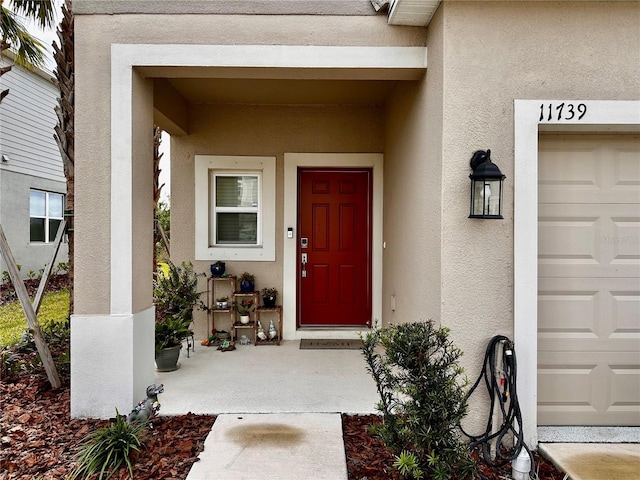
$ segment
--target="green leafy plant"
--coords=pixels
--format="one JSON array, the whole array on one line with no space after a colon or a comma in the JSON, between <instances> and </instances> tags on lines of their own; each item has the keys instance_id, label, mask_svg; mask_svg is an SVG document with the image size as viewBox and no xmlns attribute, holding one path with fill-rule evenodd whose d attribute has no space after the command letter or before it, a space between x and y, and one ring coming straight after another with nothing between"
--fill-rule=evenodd
<instances>
[{"instance_id":1,"label":"green leafy plant","mask_svg":"<svg viewBox=\"0 0 640 480\"><path fill-rule=\"evenodd\" d=\"M250 313L253 309L253 304L254 304L253 300L245 299L238 302L239 301L234 302L234 307L240 315L249 315Z\"/></svg>"},{"instance_id":2,"label":"green leafy plant","mask_svg":"<svg viewBox=\"0 0 640 480\"><path fill-rule=\"evenodd\" d=\"M243 272L239 277L239 281L241 282L245 282L254 283L255 281L255 277L254 275L249 273L250 272Z\"/></svg>"},{"instance_id":3,"label":"green leafy plant","mask_svg":"<svg viewBox=\"0 0 640 480\"><path fill-rule=\"evenodd\" d=\"M278 292L278 290L274 287L270 287L266 288L264 288L261 290L261 294L264 298L265 297L277 296Z\"/></svg>"},{"instance_id":4,"label":"green leafy plant","mask_svg":"<svg viewBox=\"0 0 640 480\"><path fill-rule=\"evenodd\" d=\"M147 426L147 422L134 422L127 424L125 416L120 416L117 408L115 422L88 435L79 448L76 458L77 466L68 479L73 480L97 475L98 480L109 479L122 467L126 465L130 475L133 479L133 465L137 456L144 445L143 434Z\"/></svg>"},{"instance_id":5,"label":"green leafy plant","mask_svg":"<svg viewBox=\"0 0 640 480\"><path fill-rule=\"evenodd\" d=\"M166 270L159 269L153 283L153 292L156 309L155 341L157 349L180 345L182 340L192 334L188 327L193 320L193 308L199 306L204 309L205 305L200 299L202 292L198 292L198 278L206 274L198 274L194 271L193 266L190 262L184 262L179 266L168 261Z\"/></svg>"},{"instance_id":6,"label":"green leafy plant","mask_svg":"<svg viewBox=\"0 0 640 480\"><path fill-rule=\"evenodd\" d=\"M449 339L449 329L437 327L430 321L410 323L378 329L361 336L367 369L373 376L380 398L377 409L383 414L383 422L377 425L372 432L381 438L396 457L396 467L405 470L403 474L419 478L423 475L437 480L475 478L476 466L467 446L461 439L457 426L466 413L467 406L465 389L468 381L458 361L462 353Z\"/></svg>"},{"instance_id":7,"label":"green leafy plant","mask_svg":"<svg viewBox=\"0 0 640 480\"><path fill-rule=\"evenodd\" d=\"M418 460L415 455L411 452L404 450L400 454L395 456L395 461L392 466L397 469L403 477L419 480L423 478L423 473L419 466Z\"/></svg>"}]
</instances>

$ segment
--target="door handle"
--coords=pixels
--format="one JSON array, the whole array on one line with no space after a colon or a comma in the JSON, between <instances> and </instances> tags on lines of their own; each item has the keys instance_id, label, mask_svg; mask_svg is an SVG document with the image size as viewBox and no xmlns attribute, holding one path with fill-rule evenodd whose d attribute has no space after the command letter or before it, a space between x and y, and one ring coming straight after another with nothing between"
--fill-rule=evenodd
<instances>
[{"instance_id":1,"label":"door handle","mask_svg":"<svg viewBox=\"0 0 640 480\"><path fill-rule=\"evenodd\" d=\"M302 253L301 256L301 262L302 266L301 273L302 278L306 278L307 276L306 265L308 261L308 254L306 253Z\"/></svg>"}]
</instances>

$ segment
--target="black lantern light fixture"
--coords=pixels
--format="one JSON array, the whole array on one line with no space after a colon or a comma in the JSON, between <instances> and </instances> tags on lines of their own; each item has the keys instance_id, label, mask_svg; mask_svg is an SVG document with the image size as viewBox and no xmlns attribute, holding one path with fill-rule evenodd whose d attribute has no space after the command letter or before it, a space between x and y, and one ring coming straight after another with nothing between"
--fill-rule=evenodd
<instances>
[{"instance_id":1,"label":"black lantern light fixture","mask_svg":"<svg viewBox=\"0 0 640 480\"><path fill-rule=\"evenodd\" d=\"M470 165L473 171L469 176L471 181L470 213L469 218L498 219L503 219L502 213L503 183L505 177L497 166L491 162L491 152L489 149L485 151L479 150L474 153L470 161Z\"/></svg>"}]
</instances>

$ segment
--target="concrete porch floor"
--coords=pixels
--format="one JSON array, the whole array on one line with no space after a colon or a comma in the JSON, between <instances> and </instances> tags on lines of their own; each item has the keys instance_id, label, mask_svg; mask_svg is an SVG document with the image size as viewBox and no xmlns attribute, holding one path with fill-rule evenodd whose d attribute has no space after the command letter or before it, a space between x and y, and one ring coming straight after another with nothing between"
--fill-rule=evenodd
<instances>
[{"instance_id":1,"label":"concrete porch floor","mask_svg":"<svg viewBox=\"0 0 640 480\"><path fill-rule=\"evenodd\" d=\"M374 413L378 397L372 377L366 370L364 359L360 350L300 350L298 340L285 341L279 346L247 346L237 345L234 351L222 352L213 347L203 347L196 342L195 352L190 352L190 359L183 348L179 362L181 366L177 371L164 373L156 372L156 383L164 383L165 391L159 398L161 405L160 415L198 414L249 413L322 413L333 412L366 414Z\"/></svg>"}]
</instances>

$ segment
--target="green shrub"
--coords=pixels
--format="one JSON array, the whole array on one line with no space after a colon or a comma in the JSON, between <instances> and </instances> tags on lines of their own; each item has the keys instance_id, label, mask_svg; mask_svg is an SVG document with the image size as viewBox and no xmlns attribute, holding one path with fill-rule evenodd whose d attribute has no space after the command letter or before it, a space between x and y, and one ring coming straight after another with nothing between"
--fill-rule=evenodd
<instances>
[{"instance_id":1,"label":"green shrub","mask_svg":"<svg viewBox=\"0 0 640 480\"><path fill-rule=\"evenodd\" d=\"M432 478L437 480L475 478L476 467L468 448L461 440L457 426L467 411L465 387L469 384L458 361L463 353L448 339L449 329L436 329L431 321L404 324L375 330L362 336L363 350L368 370L373 376L381 399L377 407L383 416L383 422L374 429L373 433L380 437L396 457L395 467L407 478Z\"/></svg>"},{"instance_id":2,"label":"green shrub","mask_svg":"<svg viewBox=\"0 0 640 480\"><path fill-rule=\"evenodd\" d=\"M133 479L133 465L140 450L144 445L142 437L148 422L135 422L128 424L124 416L120 416L117 408L115 422L90 434L81 445L76 457L77 465L68 480L87 478L95 474L98 480L108 479L114 475L122 466L126 465L130 475Z\"/></svg>"}]
</instances>

